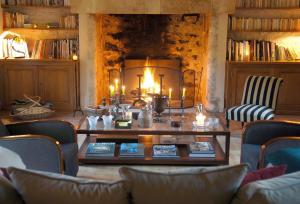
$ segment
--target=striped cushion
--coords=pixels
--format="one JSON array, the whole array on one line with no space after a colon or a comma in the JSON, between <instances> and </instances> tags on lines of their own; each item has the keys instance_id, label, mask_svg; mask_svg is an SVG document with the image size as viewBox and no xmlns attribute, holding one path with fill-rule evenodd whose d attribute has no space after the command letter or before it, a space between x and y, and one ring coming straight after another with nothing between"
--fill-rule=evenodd
<instances>
[{"instance_id":1,"label":"striped cushion","mask_svg":"<svg viewBox=\"0 0 300 204\"><path fill-rule=\"evenodd\" d=\"M269 108L265 106L258 105L252 104L244 104L244 105L232 107L226 111L226 119L229 120L234 120L244 122L249 122L257 120L269 120L274 118L274 113L273 109Z\"/></svg>"},{"instance_id":2,"label":"striped cushion","mask_svg":"<svg viewBox=\"0 0 300 204\"><path fill-rule=\"evenodd\" d=\"M243 97L241 105L242 104L255 104L268 107L269 108L271 108L275 110L278 94L280 85L284 79L280 78L273 77L267 76L249 76L246 81L245 83Z\"/></svg>"}]
</instances>

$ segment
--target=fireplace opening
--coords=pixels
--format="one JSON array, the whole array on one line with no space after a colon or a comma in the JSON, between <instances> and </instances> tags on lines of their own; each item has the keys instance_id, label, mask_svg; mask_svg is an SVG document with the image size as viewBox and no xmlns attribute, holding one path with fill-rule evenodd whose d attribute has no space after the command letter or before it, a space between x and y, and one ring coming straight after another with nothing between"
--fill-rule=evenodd
<instances>
[{"instance_id":1,"label":"fireplace opening","mask_svg":"<svg viewBox=\"0 0 300 204\"><path fill-rule=\"evenodd\" d=\"M105 94L104 97L109 97L109 87L115 84L116 80L120 83L118 88L123 87L126 101L132 103L141 97L145 100L153 94L159 94L167 96L171 96L171 106L178 109L181 105L181 100L184 89L185 95L184 106L189 107L194 106L194 104L202 101L202 77L204 70L207 41L207 23L205 15L198 14L178 15L180 14L160 15L150 15L142 14L134 15L130 14L126 15L111 15L105 14L98 17L101 21L101 44L99 52L102 56L102 62L104 69L104 73L99 78L100 80L106 77L107 83L103 83L101 88Z\"/></svg>"}]
</instances>

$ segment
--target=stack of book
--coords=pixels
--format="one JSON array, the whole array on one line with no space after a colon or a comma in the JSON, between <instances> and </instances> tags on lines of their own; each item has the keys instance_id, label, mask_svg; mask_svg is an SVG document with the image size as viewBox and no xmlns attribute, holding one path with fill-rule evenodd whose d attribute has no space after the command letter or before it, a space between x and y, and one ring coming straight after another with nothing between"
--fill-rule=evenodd
<instances>
[{"instance_id":1,"label":"stack of book","mask_svg":"<svg viewBox=\"0 0 300 204\"><path fill-rule=\"evenodd\" d=\"M145 150L144 144L138 143L122 143L120 147L120 157L144 157L144 148Z\"/></svg>"},{"instance_id":2,"label":"stack of book","mask_svg":"<svg viewBox=\"0 0 300 204\"><path fill-rule=\"evenodd\" d=\"M193 157L200 158L198 157L209 158L214 158L216 157L214 148L212 146L210 142L194 142L190 144L189 143L190 154L189 152L189 157Z\"/></svg>"},{"instance_id":3,"label":"stack of book","mask_svg":"<svg viewBox=\"0 0 300 204\"><path fill-rule=\"evenodd\" d=\"M42 6L70 6L70 0L2 0L2 4L5 5L25 5Z\"/></svg>"},{"instance_id":4,"label":"stack of book","mask_svg":"<svg viewBox=\"0 0 300 204\"><path fill-rule=\"evenodd\" d=\"M282 18L278 19L278 18L274 19L266 18L245 18L233 17L233 16L229 18L228 27L229 25L229 30L234 31L299 31L300 29L300 19L286 18Z\"/></svg>"},{"instance_id":5,"label":"stack of book","mask_svg":"<svg viewBox=\"0 0 300 204\"><path fill-rule=\"evenodd\" d=\"M28 15L25 15L21 13L16 12L14 13L7 12L3 12L3 27L6 28L20 28L24 27L25 20L26 22L28 18Z\"/></svg>"},{"instance_id":6,"label":"stack of book","mask_svg":"<svg viewBox=\"0 0 300 204\"><path fill-rule=\"evenodd\" d=\"M61 28L71 29L75 29L78 28L78 17L75 15L70 15L68 16L63 17L60 19L60 23L59 24Z\"/></svg>"},{"instance_id":7,"label":"stack of book","mask_svg":"<svg viewBox=\"0 0 300 204\"><path fill-rule=\"evenodd\" d=\"M78 39L64 39L62 40L39 40L35 41L32 51L31 56L32 59L71 59L74 53L78 56L79 56L78 50L79 44Z\"/></svg>"},{"instance_id":8,"label":"stack of book","mask_svg":"<svg viewBox=\"0 0 300 204\"><path fill-rule=\"evenodd\" d=\"M86 157L91 157L89 158L98 157L114 157L115 147L115 143L89 143L86 153Z\"/></svg>"},{"instance_id":9,"label":"stack of book","mask_svg":"<svg viewBox=\"0 0 300 204\"><path fill-rule=\"evenodd\" d=\"M178 153L178 149L177 149L176 145L154 145L153 148L153 158L177 158L179 157Z\"/></svg>"},{"instance_id":10,"label":"stack of book","mask_svg":"<svg viewBox=\"0 0 300 204\"><path fill-rule=\"evenodd\" d=\"M229 38L227 45L227 60L230 61L285 61L294 60L298 58L297 55L293 49L290 49L280 46L273 42L265 41L249 40L251 41L237 41L230 39Z\"/></svg>"},{"instance_id":11,"label":"stack of book","mask_svg":"<svg viewBox=\"0 0 300 204\"><path fill-rule=\"evenodd\" d=\"M239 8L296 8L300 6L300 1L298 0L236 0L236 7Z\"/></svg>"}]
</instances>

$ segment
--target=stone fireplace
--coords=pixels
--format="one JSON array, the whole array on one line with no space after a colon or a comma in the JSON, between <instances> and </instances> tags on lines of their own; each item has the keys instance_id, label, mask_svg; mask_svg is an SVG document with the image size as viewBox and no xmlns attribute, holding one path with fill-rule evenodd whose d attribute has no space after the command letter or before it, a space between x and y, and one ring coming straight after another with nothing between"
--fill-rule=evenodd
<instances>
[{"instance_id":1,"label":"stone fireplace","mask_svg":"<svg viewBox=\"0 0 300 204\"><path fill-rule=\"evenodd\" d=\"M152 1L142 0L102 1L91 0L88 5L78 0L72 0L72 9L79 14L80 24L79 30L80 34L80 51L81 57L80 61L81 77L81 104L85 107L91 105L99 104L103 97L109 98L109 85L116 79L128 83L128 79L124 74L126 63L132 60L140 60L145 61L148 56L150 61L169 60L176 60L179 64L181 80L175 81L176 85L173 85L176 92L174 96L179 97L182 86L187 87L188 98L194 103L202 102L209 111L222 111L224 104L224 98L226 38L228 13L232 12L234 8L234 1L228 0L156 0ZM164 89L166 95L168 88L172 88L170 82L166 82ZM131 82L137 87L137 77Z\"/></svg>"}]
</instances>

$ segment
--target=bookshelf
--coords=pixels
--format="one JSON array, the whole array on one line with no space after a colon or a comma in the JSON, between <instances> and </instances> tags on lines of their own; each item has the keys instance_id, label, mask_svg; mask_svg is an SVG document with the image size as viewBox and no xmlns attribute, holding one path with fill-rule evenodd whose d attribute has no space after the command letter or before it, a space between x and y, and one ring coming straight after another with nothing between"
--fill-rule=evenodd
<instances>
[{"instance_id":1,"label":"bookshelf","mask_svg":"<svg viewBox=\"0 0 300 204\"><path fill-rule=\"evenodd\" d=\"M57 52L68 52L69 54L65 55L48 55L40 54L42 60L42 57L49 56L48 59L55 59L59 56L71 60L73 54L78 55L79 45L78 39L79 35L78 24L78 15L71 12L71 8L68 0L43 1L27 0L21 0L15 1L3 0L1 5L3 17L3 31L10 31L18 34L27 42L30 58L32 53L36 53L38 49L37 44L41 44L42 49L39 49L43 52L45 42L40 43L39 41L59 40L63 41L68 40L77 40L76 47L74 46L55 47L55 43L47 46L53 47L52 53ZM49 50L46 46L44 50ZM68 50L61 50L66 49Z\"/></svg>"},{"instance_id":2,"label":"bookshelf","mask_svg":"<svg viewBox=\"0 0 300 204\"><path fill-rule=\"evenodd\" d=\"M289 58L288 59L276 58L275 61L272 54L274 50L274 43L276 46L276 54L277 56L279 47L284 48L290 52L299 53L299 48L295 48L294 45L299 45L300 37L299 21L300 17L300 0L295 0L237 0L237 7L235 13L229 16L243 19L266 19L270 21L273 19L281 19L296 20L295 26L291 29L278 29L278 24L276 29L269 29L253 30L241 29L233 30L228 25L228 42L231 40L241 43L242 48L238 46L234 50L245 56L251 54L255 53L257 49L261 49L257 56L264 55L268 57L250 57L229 59L229 48L227 44L226 82L225 89L225 106L228 108L240 104L243 92L243 86L248 75L269 75L283 78L284 82L280 89L280 94L278 98L278 102L276 114L300 114L300 97L294 95L300 85L300 66L299 55L293 55L293 59ZM257 46L253 52L253 47L249 46L252 41L264 43L263 48ZM292 39L291 42L284 44L283 42ZM286 52L281 50L281 52Z\"/></svg>"}]
</instances>

